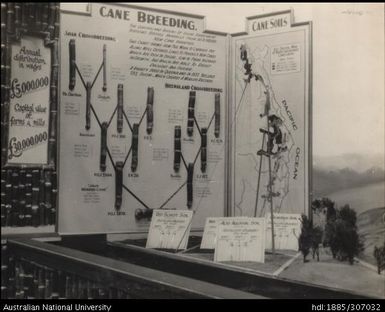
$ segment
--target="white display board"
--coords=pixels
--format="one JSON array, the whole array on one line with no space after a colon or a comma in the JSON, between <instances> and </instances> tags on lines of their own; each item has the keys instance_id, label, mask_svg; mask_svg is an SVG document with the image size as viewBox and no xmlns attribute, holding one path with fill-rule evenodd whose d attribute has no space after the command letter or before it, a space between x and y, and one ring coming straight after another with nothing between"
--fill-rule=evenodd
<instances>
[{"instance_id":1,"label":"white display board","mask_svg":"<svg viewBox=\"0 0 385 312\"><path fill-rule=\"evenodd\" d=\"M89 13L77 14L63 11L61 18L61 73L59 153L59 195L58 232L62 234L141 232L148 231L150 211L154 209L189 209L194 212L192 229L202 229L207 216L224 216L226 205L226 161L227 101L228 37L224 34L205 31L203 17L153 10L132 6L112 4L91 3ZM179 171L174 170L174 141L176 126L180 127L181 158ZM192 133L187 133L189 112L190 92L195 96L192 124ZM205 127L207 129L206 142L206 170L202 169L202 156ZM153 92L152 110L153 124L149 132L149 93ZM134 149L138 162L133 164ZM136 143L132 135L138 129ZM121 204L117 199L121 190ZM118 181L121 173L122 188ZM188 167L192 174L188 177Z\"/></svg>"},{"instance_id":2,"label":"white display board","mask_svg":"<svg viewBox=\"0 0 385 312\"><path fill-rule=\"evenodd\" d=\"M274 213L273 217L274 223L274 241L276 250L291 250L298 251L298 240L301 233L301 214ZM272 249L271 216L269 212L266 216L266 249Z\"/></svg>"},{"instance_id":3,"label":"white display board","mask_svg":"<svg viewBox=\"0 0 385 312\"><path fill-rule=\"evenodd\" d=\"M49 125L50 103L51 65L51 48L44 46L44 40L38 37L22 36L19 42L15 42L11 44L11 64L10 99L8 145L7 163L10 165L27 165L31 166L42 165L46 165L48 160Z\"/></svg>"},{"instance_id":4,"label":"white display board","mask_svg":"<svg viewBox=\"0 0 385 312\"><path fill-rule=\"evenodd\" d=\"M309 214L309 194L310 184L309 175L311 156L311 110L310 76L311 54L311 23L293 24L293 14L291 10L247 18L246 32L232 35L232 90L231 102L232 162L231 193L232 213L236 216L255 216L264 217L267 212Z\"/></svg>"},{"instance_id":5,"label":"white display board","mask_svg":"<svg viewBox=\"0 0 385 312\"><path fill-rule=\"evenodd\" d=\"M172 249L175 250L186 249L188 242L193 214L193 211L189 210L154 210L152 217L146 244L146 248Z\"/></svg>"},{"instance_id":6,"label":"white display board","mask_svg":"<svg viewBox=\"0 0 385 312\"><path fill-rule=\"evenodd\" d=\"M218 228L222 221L235 220L241 218L246 218L244 217L235 218L231 217L211 217L206 219L206 221L202 237L200 248L203 249L215 249L217 239L218 229Z\"/></svg>"},{"instance_id":7,"label":"white display board","mask_svg":"<svg viewBox=\"0 0 385 312\"><path fill-rule=\"evenodd\" d=\"M215 250L214 257L214 261L219 262L225 261L258 262L264 263L265 255L265 241L266 227L264 218L227 218L229 219L220 221L218 228Z\"/></svg>"}]
</instances>

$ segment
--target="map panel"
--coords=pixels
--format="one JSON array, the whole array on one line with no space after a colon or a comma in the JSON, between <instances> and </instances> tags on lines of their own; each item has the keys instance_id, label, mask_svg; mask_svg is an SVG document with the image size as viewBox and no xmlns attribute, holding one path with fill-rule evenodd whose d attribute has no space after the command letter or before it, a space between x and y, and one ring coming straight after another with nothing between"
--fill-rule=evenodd
<instances>
[{"instance_id":1,"label":"map panel","mask_svg":"<svg viewBox=\"0 0 385 312\"><path fill-rule=\"evenodd\" d=\"M308 213L309 190L308 186L309 132L309 41L308 25L291 27L285 31L239 36L235 36L233 42L233 96L232 110L233 114L232 127L233 164L232 173L233 196L232 200L234 216L252 216L261 217L272 210L276 213Z\"/></svg>"}]
</instances>

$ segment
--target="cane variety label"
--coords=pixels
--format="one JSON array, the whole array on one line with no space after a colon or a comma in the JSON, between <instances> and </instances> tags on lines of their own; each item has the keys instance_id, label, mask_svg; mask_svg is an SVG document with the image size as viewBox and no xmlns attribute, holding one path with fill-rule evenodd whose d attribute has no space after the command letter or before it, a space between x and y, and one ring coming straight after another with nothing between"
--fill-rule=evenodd
<instances>
[{"instance_id":1,"label":"cane variety label","mask_svg":"<svg viewBox=\"0 0 385 312\"><path fill-rule=\"evenodd\" d=\"M214 261L218 262L229 261L237 261L246 262L244 261L260 262L264 263L265 255L265 218L230 218L219 221L214 257Z\"/></svg>"},{"instance_id":2,"label":"cane variety label","mask_svg":"<svg viewBox=\"0 0 385 312\"><path fill-rule=\"evenodd\" d=\"M296 214L274 213L274 237L275 249L280 250L291 250L298 251L298 240L301 233L301 214ZM266 216L266 249L272 249L272 235L271 218L271 214L267 213Z\"/></svg>"},{"instance_id":3,"label":"cane variety label","mask_svg":"<svg viewBox=\"0 0 385 312\"><path fill-rule=\"evenodd\" d=\"M235 219L235 218L223 217L210 217L212 218L207 218L206 221L203 234L200 248L203 249L215 249L216 244L217 240L218 228L222 221L235 220ZM243 217L238 217L237 219L241 218L245 218Z\"/></svg>"},{"instance_id":4,"label":"cane variety label","mask_svg":"<svg viewBox=\"0 0 385 312\"><path fill-rule=\"evenodd\" d=\"M191 210L154 210L150 227L146 245L146 248L172 249L177 250L182 249L186 249L188 241L193 213Z\"/></svg>"}]
</instances>

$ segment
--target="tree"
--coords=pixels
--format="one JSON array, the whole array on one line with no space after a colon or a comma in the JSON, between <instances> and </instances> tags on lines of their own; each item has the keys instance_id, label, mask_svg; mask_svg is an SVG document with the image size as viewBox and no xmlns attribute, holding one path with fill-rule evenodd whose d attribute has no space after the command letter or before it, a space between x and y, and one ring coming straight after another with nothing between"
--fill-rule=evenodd
<instances>
[{"instance_id":1,"label":"tree","mask_svg":"<svg viewBox=\"0 0 385 312\"><path fill-rule=\"evenodd\" d=\"M381 270L385 270L385 240L384 243L382 247L379 247L375 246L374 251L374 256L376 260L377 264L378 274L381 274Z\"/></svg>"},{"instance_id":2,"label":"tree","mask_svg":"<svg viewBox=\"0 0 385 312\"><path fill-rule=\"evenodd\" d=\"M315 256L316 254L317 256L317 261L319 261L319 245L322 241L323 231L320 227L316 226L311 229L311 230L312 254L314 260Z\"/></svg>"},{"instance_id":3,"label":"tree","mask_svg":"<svg viewBox=\"0 0 385 312\"><path fill-rule=\"evenodd\" d=\"M311 220L306 216L302 214L301 222L302 224L301 233L298 239L299 246L299 250L303 253L303 263L307 262L306 257L309 253L311 248L312 251L313 259L315 258L315 255L317 255L317 261L319 261L319 245L322 240L322 236L323 230L319 227L313 227Z\"/></svg>"},{"instance_id":4,"label":"tree","mask_svg":"<svg viewBox=\"0 0 385 312\"><path fill-rule=\"evenodd\" d=\"M314 201L313 199L312 206L313 211L317 212L322 209L322 201L319 199L315 199Z\"/></svg>"},{"instance_id":5,"label":"tree","mask_svg":"<svg viewBox=\"0 0 385 312\"><path fill-rule=\"evenodd\" d=\"M299 250L303 255L303 263L307 262L306 257L309 254L311 246L312 246L311 233L312 224L308 217L306 215L302 215L301 220L301 233L298 239L299 246Z\"/></svg>"},{"instance_id":6,"label":"tree","mask_svg":"<svg viewBox=\"0 0 385 312\"><path fill-rule=\"evenodd\" d=\"M336 220L329 220L326 225L325 230L324 247L329 246L332 253L333 258L336 258L338 253L339 247L339 242L337 232Z\"/></svg>"},{"instance_id":7,"label":"tree","mask_svg":"<svg viewBox=\"0 0 385 312\"><path fill-rule=\"evenodd\" d=\"M337 210L335 218L331 218L327 223L326 228L326 234L325 236L326 244L330 247L333 257L341 261L349 260L349 264L353 264L354 256L358 255L362 248L357 231L356 220L357 222L356 212L348 206L350 205L346 205L341 208Z\"/></svg>"},{"instance_id":8,"label":"tree","mask_svg":"<svg viewBox=\"0 0 385 312\"><path fill-rule=\"evenodd\" d=\"M323 226L323 234L322 243L324 247L330 246L329 245L329 241L330 243L331 239L327 237L333 235L333 227L332 225L336 218L336 214L337 214L335 207L335 203L333 201L326 197L325 197L321 199L314 200L312 204L313 210L315 212L326 209L326 218L325 223Z\"/></svg>"},{"instance_id":9,"label":"tree","mask_svg":"<svg viewBox=\"0 0 385 312\"><path fill-rule=\"evenodd\" d=\"M339 214L339 218L349 223L352 227L356 227L357 216L356 215L356 211L350 208L351 207L347 204L340 208L338 212Z\"/></svg>"},{"instance_id":10,"label":"tree","mask_svg":"<svg viewBox=\"0 0 385 312\"><path fill-rule=\"evenodd\" d=\"M338 218L343 221L340 229L341 235L341 244L340 249L342 256L346 256L346 257L352 265L353 263L354 256L357 256L362 249L362 245L359 239L359 235L358 235L356 223L357 219L356 211L353 209L351 209L349 205L345 205L338 210Z\"/></svg>"},{"instance_id":11,"label":"tree","mask_svg":"<svg viewBox=\"0 0 385 312\"><path fill-rule=\"evenodd\" d=\"M335 206L335 202L334 202L328 198L324 197L326 198L322 198L321 203L321 205L327 208L327 213L326 218L327 222L330 221L335 220L337 212L336 211Z\"/></svg>"}]
</instances>

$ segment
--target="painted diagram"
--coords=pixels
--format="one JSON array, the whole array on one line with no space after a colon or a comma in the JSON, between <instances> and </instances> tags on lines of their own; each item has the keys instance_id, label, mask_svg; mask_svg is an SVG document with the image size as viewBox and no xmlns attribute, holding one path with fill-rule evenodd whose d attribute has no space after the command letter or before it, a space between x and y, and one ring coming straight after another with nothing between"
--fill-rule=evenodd
<instances>
[{"instance_id":1,"label":"painted diagram","mask_svg":"<svg viewBox=\"0 0 385 312\"><path fill-rule=\"evenodd\" d=\"M294 32L282 42L279 34L269 36L253 37L236 40L234 51L235 59L235 76L234 83L235 93L234 146L233 156L235 161L234 166L234 215L261 217L272 211L276 213L306 213L307 201L307 136L306 97L307 91L305 82L307 73L304 61L304 46L301 42L301 31Z\"/></svg>"},{"instance_id":2,"label":"painted diagram","mask_svg":"<svg viewBox=\"0 0 385 312\"><path fill-rule=\"evenodd\" d=\"M182 31L166 27L161 32L155 27L132 22L128 28L116 20L107 20L95 9L92 16L63 15L61 55L60 167L61 173L59 233L87 233L132 231L146 232L154 209L193 210L192 229L203 227L206 216L222 216L225 208L225 171L226 95L223 57L226 38L202 33L197 30ZM96 26L102 21L109 25L110 34ZM180 44L172 44L177 36L189 39ZM218 51L218 55L209 51ZM130 8L134 15L136 11Z\"/></svg>"},{"instance_id":3,"label":"painted diagram","mask_svg":"<svg viewBox=\"0 0 385 312\"><path fill-rule=\"evenodd\" d=\"M147 101L144 110L138 123L131 123L124 109L123 100L123 96L124 84L117 84L117 103L113 112L106 122L100 119L97 112L92 104L92 89L100 75L102 78L102 91L107 92L107 46L103 44L102 62L92 82L90 81L85 81L76 63L76 43L74 39L69 40L69 90L74 90L77 82L77 77L80 78L81 84L86 91L85 108L85 120L84 127L87 132L91 129L91 119L96 120L96 125L100 130L100 157L99 168L101 172L106 172L106 159L108 158L115 174L115 208L118 212L122 205L122 191L124 190L131 194L144 208L135 210L135 219L150 218L154 209L149 207L127 186L123 182L123 171L130 158L130 168L132 173L137 171L139 160L138 150L139 140L139 129L146 116L146 131L148 135L152 135L154 120L154 87L147 87ZM187 173L187 180L179 186L177 190L161 205L156 209L161 209L165 207L171 198L183 188L186 187L187 191L187 198L186 205L188 209L192 208L194 195L193 190L194 168L199 156L200 156L200 171L205 174L207 166L207 136L213 122L214 132L215 137L218 138L220 134L220 93L215 94L214 111L207 127L201 127L195 116L196 91L190 91L189 94L187 126L186 128L188 137L193 137L195 127L199 134L200 142L200 147L194 158L193 162L186 162L182 152L181 133L182 129L181 125L176 125L174 132L174 159L173 170L178 173L181 166L181 161ZM131 134L131 143L128 151L123 161L115 161L108 146L107 133L114 119L116 114L116 132L121 134L125 121Z\"/></svg>"}]
</instances>

